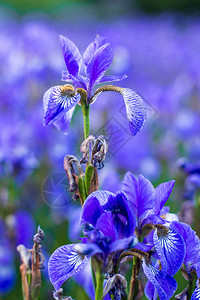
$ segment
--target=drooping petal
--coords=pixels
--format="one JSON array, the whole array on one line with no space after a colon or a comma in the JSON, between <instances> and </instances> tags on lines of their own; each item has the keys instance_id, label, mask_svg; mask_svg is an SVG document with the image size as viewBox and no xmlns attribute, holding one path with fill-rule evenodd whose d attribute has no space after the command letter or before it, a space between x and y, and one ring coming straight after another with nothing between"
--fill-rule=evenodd
<instances>
[{"instance_id":1,"label":"drooping petal","mask_svg":"<svg viewBox=\"0 0 200 300\"><path fill-rule=\"evenodd\" d=\"M127 77L126 73L125 75L119 76L103 76L100 81L99 83L104 83L113 82L120 81L127 78Z\"/></svg>"},{"instance_id":2,"label":"drooping petal","mask_svg":"<svg viewBox=\"0 0 200 300\"><path fill-rule=\"evenodd\" d=\"M190 271L193 265L197 263L197 259L198 257L200 263L200 256L199 258L200 248L200 240L195 231L187 224L180 222L174 221L170 224L170 228L171 228L177 231L183 238L185 242L186 248L186 252L185 256L184 261L183 261L187 268L190 273Z\"/></svg>"},{"instance_id":3,"label":"drooping petal","mask_svg":"<svg viewBox=\"0 0 200 300\"><path fill-rule=\"evenodd\" d=\"M87 66L92 57L97 49L98 49L105 44L105 39L104 37L100 37L98 34L95 39L95 41L88 45L88 46L85 51L83 55L83 61L86 66Z\"/></svg>"},{"instance_id":4,"label":"drooping petal","mask_svg":"<svg viewBox=\"0 0 200 300\"><path fill-rule=\"evenodd\" d=\"M174 180L170 180L172 181L162 183L156 187L155 191L156 195L156 200L155 213L158 215L163 206L164 206L170 195L172 190L175 183L175 181Z\"/></svg>"},{"instance_id":5,"label":"drooping petal","mask_svg":"<svg viewBox=\"0 0 200 300\"><path fill-rule=\"evenodd\" d=\"M165 300L169 300L173 295L177 288L177 284L174 278L169 275L164 273L156 268L150 264L146 264L145 259L143 259L142 264L143 269L145 274L151 283L153 284L157 291L160 299Z\"/></svg>"},{"instance_id":6,"label":"drooping petal","mask_svg":"<svg viewBox=\"0 0 200 300\"><path fill-rule=\"evenodd\" d=\"M74 95L72 96L63 93L62 90L62 86L55 86L46 91L43 98L44 113L44 126L46 126L54 121L54 120L57 116L63 112L67 112L79 102L81 97L79 93L74 93Z\"/></svg>"},{"instance_id":7,"label":"drooping petal","mask_svg":"<svg viewBox=\"0 0 200 300\"><path fill-rule=\"evenodd\" d=\"M94 85L98 84L108 68L112 62L113 58L112 49L109 43L106 43L97 50L93 55L93 56L89 62L86 69L86 75L89 81L89 85L88 89L89 93L89 95Z\"/></svg>"},{"instance_id":8,"label":"drooping petal","mask_svg":"<svg viewBox=\"0 0 200 300\"><path fill-rule=\"evenodd\" d=\"M155 247L158 254L160 258L163 271L168 273L170 275L175 275L181 266L183 262L185 255L185 244L183 239L181 235L177 233L174 229L159 226L158 229L155 230L153 238Z\"/></svg>"},{"instance_id":9,"label":"drooping petal","mask_svg":"<svg viewBox=\"0 0 200 300\"><path fill-rule=\"evenodd\" d=\"M145 296L150 300L157 300L158 294L156 289L152 283L148 280L145 286Z\"/></svg>"},{"instance_id":10,"label":"drooping petal","mask_svg":"<svg viewBox=\"0 0 200 300\"><path fill-rule=\"evenodd\" d=\"M86 264L88 259L87 256L84 256L78 253L75 249L76 244L72 244L70 245L66 245L62 246L55 250L53 254L51 256L48 263L48 271L50 280L54 287L57 292L61 286L67 279L81 270Z\"/></svg>"},{"instance_id":11,"label":"drooping petal","mask_svg":"<svg viewBox=\"0 0 200 300\"><path fill-rule=\"evenodd\" d=\"M76 107L72 107L69 111L62 113L64 114L59 114L58 116L54 118L53 123L52 121L53 125L58 129L56 130L61 130L64 134L68 134L69 124L70 126L71 121L75 108Z\"/></svg>"},{"instance_id":12,"label":"drooping petal","mask_svg":"<svg viewBox=\"0 0 200 300\"><path fill-rule=\"evenodd\" d=\"M128 237L134 234L135 229L136 225L136 218L134 213L131 209L127 200L126 196L123 192L119 192L113 197L114 196L109 196L108 201L103 205L103 209L107 211L111 211L113 216L113 222L115 227L118 234L118 238L123 238Z\"/></svg>"},{"instance_id":13,"label":"drooping petal","mask_svg":"<svg viewBox=\"0 0 200 300\"><path fill-rule=\"evenodd\" d=\"M130 89L124 89L121 91L121 95L123 96L125 103L127 116L129 123L130 130L132 135L135 136L141 129L143 125L147 115L142 98L140 96Z\"/></svg>"},{"instance_id":14,"label":"drooping petal","mask_svg":"<svg viewBox=\"0 0 200 300\"><path fill-rule=\"evenodd\" d=\"M74 43L70 40L67 38L60 35L60 40L62 51L64 57L65 63L69 73L75 76L77 75L79 71L79 67L81 62L81 55L78 49Z\"/></svg>"},{"instance_id":15,"label":"drooping petal","mask_svg":"<svg viewBox=\"0 0 200 300\"><path fill-rule=\"evenodd\" d=\"M197 287L194 291L192 295L191 300L200 300L200 287Z\"/></svg>"}]
</instances>

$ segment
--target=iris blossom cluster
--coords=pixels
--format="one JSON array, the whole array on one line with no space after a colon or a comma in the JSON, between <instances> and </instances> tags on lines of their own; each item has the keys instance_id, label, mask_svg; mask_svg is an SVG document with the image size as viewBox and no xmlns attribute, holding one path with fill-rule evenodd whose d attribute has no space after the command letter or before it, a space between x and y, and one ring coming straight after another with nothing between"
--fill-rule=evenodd
<instances>
[{"instance_id":1,"label":"iris blossom cluster","mask_svg":"<svg viewBox=\"0 0 200 300\"><path fill-rule=\"evenodd\" d=\"M86 49L82 57L75 44L66 37L60 36L61 46L67 70L62 72L62 80L70 84L55 86L49 89L45 94L43 100L45 114L44 117L44 125L53 124L64 132L67 133L70 122L76 105L81 104L83 111L84 117L87 118L89 113L88 108L90 104L95 102L98 96L105 91L114 91L119 93L123 96L126 108L127 118L129 122L130 131L133 136L140 130L146 117L146 110L143 104L143 100L140 96L130 89L118 87L111 85L105 85L105 83L119 81L127 77L125 76L106 76L105 74L112 62L113 58L112 48L109 43L106 43L105 38L98 36L95 39ZM103 86L95 88L103 82Z\"/></svg>"},{"instance_id":2,"label":"iris blossom cluster","mask_svg":"<svg viewBox=\"0 0 200 300\"><path fill-rule=\"evenodd\" d=\"M122 191L115 194L104 190L96 191L89 195L84 204L80 222L83 227L85 237L81 239L81 243L61 246L52 255L49 261L49 278L57 291L67 279L84 268L89 257L96 257L101 264L101 271L113 277L113 270L118 270L121 258L135 256L140 262L140 272L144 272L148 280L145 289L145 293L148 299L157 299L157 295L162 299L171 299L177 288L177 283L173 277L184 263L185 271L190 279L192 270L195 270L198 277L200 276L200 256L199 258L200 243L199 239L189 225L178 222L177 216L169 213L169 208L164 206L171 193L172 189L174 185L174 181L165 182L154 188L149 180L140 175L137 180L129 171L124 178Z\"/></svg>"},{"instance_id":3,"label":"iris blossom cluster","mask_svg":"<svg viewBox=\"0 0 200 300\"><path fill-rule=\"evenodd\" d=\"M125 299L127 284L125 277L121 274L120 269L125 259L133 258L133 270L130 284L129 299L137 299L144 289L148 299L158 299L167 300L171 298L177 289L177 283L173 276L182 268L188 280L188 287L181 293L198 300L199 286L194 289L199 273L199 252L200 242L196 234L188 225L179 222L177 215L169 213L169 207L164 206L170 195L174 185L174 181L165 182L154 188L150 181L141 175L137 178L130 172L126 173L121 191L115 193L105 190L98 190L98 177L97 168L92 159L94 150L100 161L105 159L106 151L102 143L97 147L93 146L91 156L89 146L85 147L84 156L80 161L74 156L67 155L64 160L64 168L68 176L71 191L77 194L75 200L80 199L82 210L80 221L83 231L84 237L80 237L80 242L76 244L70 244L58 247L49 259L48 270L50 279L58 295L63 283L70 277L77 274L86 267L88 261L91 257L92 271L94 276L95 294L95 300L108 299ZM118 87L111 85L99 85L107 82L118 81L126 77L106 76L105 74L112 61L112 51L109 43L106 43L105 38L97 36L94 42L89 45L82 56L73 42L60 35L60 40L67 71L63 71L62 78L67 84L50 88L44 95L43 101L44 107L44 125L53 124L66 134L76 105L81 104L84 120L84 126L85 140L82 144L81 149L91 142L89 116L89 107L103 91L114 91L120 93L124 99L130 130L133 137L142 128L146 115L146 109L140 96L130 89ZM141 272L146 275L146 286L139 281ZM79 175L76 175L73 166L74 161L78 169ZM86 164L85 173L82 169L81 164ZM107 139L101 135L102 140Z\"/></svg>"}]
</instances>

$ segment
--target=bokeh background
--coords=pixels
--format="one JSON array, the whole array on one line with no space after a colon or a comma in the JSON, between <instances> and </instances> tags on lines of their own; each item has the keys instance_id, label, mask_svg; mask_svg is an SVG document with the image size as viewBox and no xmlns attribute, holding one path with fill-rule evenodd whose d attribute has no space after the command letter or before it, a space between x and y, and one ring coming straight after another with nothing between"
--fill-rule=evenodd
<instances>
[{"instance_id":1,"label":"bokeh background","mask_svg":"<svg viewBox=\"0 0 200 300\"><path fill-rule=\"evenodd\" d=\"M127 74L128 78L121 82L119 86L128 87L136 91L144 98L148 113L148 118L142 131L134 138L130 136L122 99L119 95L108 94L101 95L91 108L91 133L95 135L106 134L109 138L109 150L104 167L99 173L100 187L113 191L119 190L125 173L129 170L137 175L141 173L153 182L154 186L164 181L175 179L176 183L169 201L171 211L177 213L182 210L181 218L193 225L199 235L200 228L192 213L196 189L198 182L187 187L186 174L180 170L180 158L185 157L190 163L199 163L200 156L200 2L196 0L175 1L171 0L94 1L34 0L0 1L0 163L0 299L22 299L21 282L19 271L20 259L15 247L21 243L31 249L32 239L38 225L45 231L43 250L47 261L49 256L57 247L70 242L75 242L80 234L79 221L80 209L78 204L72 202L72 195L67 191L68 185L63 168L63 157L67 154L75 154L80 157L79 147L83 137L81 109L77 108L67 136L52 126L43 128L43 107L42 100L44 92L53 85L61 84L61 71L66 69L60 48L58 35L61 34L73 40L82 53L97 34L104 35L113 48L114 59L108 73L115 75ZM69 279L64 287L65 295L71 295L75 299L90 299L74 279ZM42 272L42 285L40 299L52 299L52 287L48 279L46 264ZM182 278L179 283L178 291L182 291L186 283ZM190 209L186 220L183 209L187 203ZM87 279L82 284L87 292Z\"/></svg>"}]
</instances>

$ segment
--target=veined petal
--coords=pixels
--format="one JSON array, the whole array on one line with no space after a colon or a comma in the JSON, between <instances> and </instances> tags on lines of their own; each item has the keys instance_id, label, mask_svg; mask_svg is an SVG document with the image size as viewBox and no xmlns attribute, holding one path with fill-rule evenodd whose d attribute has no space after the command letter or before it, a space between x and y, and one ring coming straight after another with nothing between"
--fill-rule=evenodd
<instances>
[{"instance_id":1,"label":"veined petal","mask_svg":"<svg viewBox=\"0 0 200 300\"><path fill-rule=\"evenodd\" d=\"M175 275L181 266L183 262L185 255L185 244L183 239L180 234L177 233L174 229L163 227L159 227L159 228L155 230L153 238L155 247L161 261L162 269L165 273L166 272L170 275ZM160 229L163 228L165 229Z\"/></svg>"},{"instance_id":2,"label":"veined petal","mask_svg":"<svg viewBox=\"0 0 200 300\"><path fill-rule=\"evenodd\" d=\"M100 81L99 83L103 83L112 82L120 81L127 78L127 75L126 74L122 76L103 76Z\"/></svg>"},{"instance_id":3,"label":"veined petal","mask_svg":"<svg viewBox=\"0 0 200 300\"><path fill-rule=\"evenodd\" d=\"M81 62L81 55L78 49L74 43L70 40L67 38L60 35L60 40L62 51L67 69L68 69L69 73L75 76L78 74L79 70L79 66Z\"/></svg>"},{"instance_id":4,"label":"veined petal","mask_svg":"<svg viewBox=\"0 0 200 300\"><path fill-rule=\"evenodd\" d=\"M124 89L121 91L121 95L123 96L125 103L127 116L129 123L130 130L132 135L134 136L136 135L138 131L140 131L143 125L146 118L147 112L146 114L146 109L144 106L142 98L140 96L130 89Z\"/></svg>"},{"instance_id":5,"label":"veined petal","mask_svg":"<svg viewBox=\"0 0 200 300\"><path fill-rule=\"evenodd\" d=\"M87 66L92 57L97 49L98 49L105 44L105 38L103 37L101 37L97 35L95 39L95 41L88 45L88 46L85 51L83 55L83 61L86 66Z\"/></svg>"},{"instance_id":6,"label":"veined petal","mask_svg":"<svg viewBox=\"0 0 200 300\"><path fill-rule=\"evenodd\" d=\"M114 227L113 220L112 212L109 211L102 214L99 218L96 224L96 229L100 230L104 235L106 237L108 237L112 240L110 241L115 241L117 236L116 228Z\"/></svg>"},{"instance_id":7,"label":"veined petal","mask_svg":"<svg viewBox=\"0 0 200 300\"><path fill-rule=\"evenodd\" d=\"M94 85L98 84L108 68L112 62L113 58L112 49L109 43L107 43L105 44L95 51L92 57L87 66L86 71L86 75L89 81L89 88L88 86L89 93L89 95Z\"/></svg>"},{"instance_id":8,"label":"veined petal","mask_svg":"<svg viewBox=\"0 0 200 300\"><path fill-rule=\"evenodd\" d=\"M55 86L46 91L44 95L43 100L44 114L45 112L44 119L44 126L46 126L54 121L54 120L60 113L69 111L72 107L73 107L79 102L81 97L79 93L74 93L74 95L65 94L63 91L63 86Z\"/></svg>"},{"instance_id":9,"label":"veined petal","mask_svg":"<svg viewBox=\"0 0 200 300\"><path fill-rule=\"evenodd\" d=\"M191 300L200 300L200 287L197 287L194 291L192 295Z\"/></svg>"},{"instance_id":10,"label":"veined petal","mask_svg":"<svg viewBox=\"0 0 200 300\"><path fill-rule=\"evenodd\" d=\"M158 214L160 213L160 211L165 204L168 199L170 195L172 190L175 183L175 181L174 180L170 180L172 181L162 183L156 187L155 191L156 195L156 203L157 203L155 207L155 213Z\"/></svg>"},{"instance_id":11,"label":"veined petal","mask_svg":"<svg viewBox=\"0 0 200 300\"><path fill-rule=\"evenodd\" d=\"M143 269L145 274L151 283L153 284L157 291L160 299L165 300L169 300L173 295L177 288L177 284L174 278L169 275L164 273L156 268L150 264L146 264L145 259L143 259L142 264Z\"/></svg>"},{"instance_id":12,"label":"veined petal","mask_svg":"<svg viewBox=\"0 0 200 300\"><path fill-rule=\"evenodd\" d=\"M78 272L84 267L88 260L87 256L82 255L78 253L75 249L76 244L73 244L69 245L65 245L60 247L54 251L54 252L51 256L48 263L48 271L50 280L54 287L56 291L58 291L62 284L70 277Z\"/></svg>"}]
</instances>

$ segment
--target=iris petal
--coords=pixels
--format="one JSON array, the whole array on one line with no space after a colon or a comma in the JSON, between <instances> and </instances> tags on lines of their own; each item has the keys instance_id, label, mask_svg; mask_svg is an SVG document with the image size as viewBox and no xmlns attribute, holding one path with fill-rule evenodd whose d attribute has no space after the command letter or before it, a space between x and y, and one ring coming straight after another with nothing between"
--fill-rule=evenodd
<instances>
[{"instance_id":1,"label":"iris petal","mask_svg":"<svg viewBox=\"0 0 200 300\"><path fill-rule=\"evenodd\" d=\"M55 86L46 91L43 98L44 113L45 111L44 120L44 126L46 126L54 121L57 116L63 112L67 112L79 102L81 97L79 93L77 93L73 96L70 96L62 93L62 86Z\"/></svg>"},{"instance_id":2,"label":"iris petal","mask_svg":"<svg viewBox=\"0 0 200 300\"><path fill-rule=\"evenodd\" d=\"M155 207L155 213L158 214L159 214L160 211L165 204L169 197L172 191L173 187L176 181L172 180L171 181L162 183L156 187L155 191L156 195L156 199L157 205Z\"/></svg>"},{"instance_id":3,"label":"iris petal","mask_svg":"<svg viewBox=\"0 0 200 300\"><path fill-rule=\"evenodd\" d=\"M134 136L136 135L138 131L140 131L143 125L146 118L147 112L146 114L146 109L144 106L142 98L140 96L130 89L123 89L121 93L124 99L125 103L127 116L129 123L130 130L132 135Z\"/></svg>"},{"instance_id":4,"label":"iris petal","mask_svg":"<svg viewBox=\"0 0 200 300\"><path fill-rule=\"evenodd\" d=\"M81 62L81 55L78 49L74 43L70 40L67 38L60 35L60 41L63 54L66 66L68 70L68 72L74 76L75 76L78 74L79 70L79 66Z\"/></svg>"},{"instance_id":5,"label":"iris petal","mask_svg":"<svg viewBox=\"0 0 200 300\"><path fill-rule=\"evenodd\" d=\"M98 49L105 44L105 38L103 37L101 37L97 35L95 39L95 41L88 45L88 46L85 51L83 55L83 61L86 66L87 66L92 57L97 49Z\"/></svg>"},{"instance_id":6,"label":"iris petal","mask_svg":"<svg viewBox=\"0 0 200 300\"><path fill-rule=\"evenodd\" d=\"M162 267L164 270L165 273L166 271L169 275L173 275L176 274L183 262L185 255L185 244L183 239L180 234L179 234L174 230L170 228L169 229L165 228L167 229L166 231L162 230L157 231L157 229L155 230L153 238L155 247L161 260Z\"/></svg>"},{"instance_id":7,"label":"iris petal","mask_svg":"<svg viewBox=\"0 0 200 300\"><path fill-rule=\"evenodd\" d=\"M197 287L194 291L192 295L191 300L199 300L200 298L200 287Z\"/></svg>"},{"instance_id":8,"label":"iris petal","mask_svg":"<svg viewBox=\"0 0 200 300\"><path fill-rule=\"evenodd\" d=\"M177 284L174 278L169 275L164 273L153 266L149 264L146 264L145 259L143 259L142 266L145 274L151 283L153 284L157 291L160 299L165 300L166 300L170 299L173 295L177 288Z\"/></svg>"},{"instance_id":9,"label":"iris petal","mask_svg":"<svg viewBox=\"0 0 200 300\"><path fill-rule=\"evenodd\" d=\"M114 82L119 81L120 81L127 78L127 75L122 75L124 76L103 76L100 81L100 83Z\"/></svg>"},{"instance_id":10,"label":"iris petal","mask_svg":"<svg viewBox=\"0 0 200 300\"><path fill-rule=\"evenodd\" d=\"M54 287L57 292L63 283L70 277L80 271L84 267L87 262L88 258L87 257L80 254L75 250L75 244L70 244L72 245L66 245L62 246L55 250L53 254L51 256L48 263L48 271L50 280Z\"/></svg>"}]
</instances>

